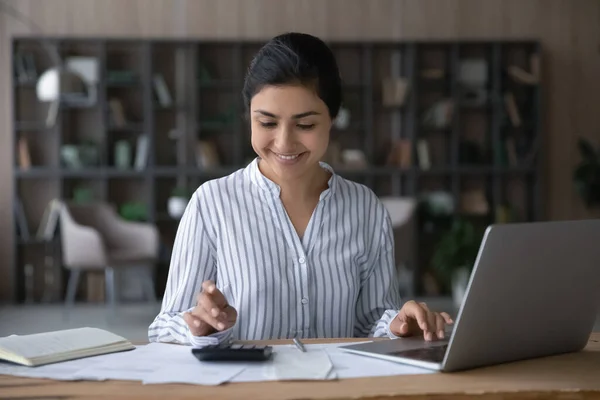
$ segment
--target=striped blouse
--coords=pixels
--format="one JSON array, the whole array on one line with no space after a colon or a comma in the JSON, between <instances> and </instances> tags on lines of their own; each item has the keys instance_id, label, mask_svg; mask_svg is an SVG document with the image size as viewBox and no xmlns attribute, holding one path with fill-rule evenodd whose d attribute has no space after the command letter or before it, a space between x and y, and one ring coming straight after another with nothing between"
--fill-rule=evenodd
<instances>
[{"instance_id":1,"label":"striped blouse","mask_svg":"<svg viewBox=\"0 0 600 400\"><path fill-rule=\"evenodd\" d=\"M227 340L251 340L285 338L362 337L397 337L389 331L389 323L397 315L400 303L394 258L393 235L390 219L386 209L373 192L365 186L338 176L325 162L320 165L332 173L327 190L323 191L302 238L298 236L279 197L280 187L260 173L257 157L247 166L227 176L203 183L193 195L180 222L174 244L169 273L161 310L149 327L148 340L196 345ZM233 328L205 337L192 336L182 314L194 308L197 296L204 280L213 280L229 302L238 312L238 318Z\"/></svg>"}]
</instances>

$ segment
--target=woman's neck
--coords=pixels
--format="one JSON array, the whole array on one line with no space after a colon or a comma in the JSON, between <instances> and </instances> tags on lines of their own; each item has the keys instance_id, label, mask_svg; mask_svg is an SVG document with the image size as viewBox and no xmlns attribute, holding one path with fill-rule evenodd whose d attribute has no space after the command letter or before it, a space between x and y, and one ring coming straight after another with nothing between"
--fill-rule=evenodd
<instances>
[{"instance_id":1,"label":"woman's neck","mask_svg":"<svg viewBox=\"0 0 600 400\"><path fill-rule=\"evenodd\" d=\"M264 175L275 183L280 187L280 197L283 201L302 202L313 201L314 197L318 198L323 191L327 189L330 173L324 169L317 165L305 174L293 180L287 179L284 181L279 179L269 170L261 169Z\"/></svg>"}]
</instances>

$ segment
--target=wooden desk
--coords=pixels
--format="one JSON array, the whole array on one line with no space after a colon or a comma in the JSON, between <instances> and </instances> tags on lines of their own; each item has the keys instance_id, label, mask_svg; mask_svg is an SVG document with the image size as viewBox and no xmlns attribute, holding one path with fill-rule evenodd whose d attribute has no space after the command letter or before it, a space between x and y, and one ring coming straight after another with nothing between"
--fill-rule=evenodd
<instances>
[{"instance_id":1,"label":"wooden desk","mask_svg":"<svg viewBox=\"0 0 600 400\"><path fill-rule=\"evenodd\" d=\"M213 400L232 399L259 399L263 400L278 399L365 399L374 400L443 398L448 399L538 399L542 398L569 399L600 399L600 332L592 335L589 344L583 352L513 363L450 374L433 374L352 379L335 381L234 383L215 387L188 385L143 385L138 382L117 381L95 382L67 382L6 376L0 376L0 399L83 399L164 399L205 398ZM313 344L318 341L306 341Z\"/></svg>"}]
</instances>

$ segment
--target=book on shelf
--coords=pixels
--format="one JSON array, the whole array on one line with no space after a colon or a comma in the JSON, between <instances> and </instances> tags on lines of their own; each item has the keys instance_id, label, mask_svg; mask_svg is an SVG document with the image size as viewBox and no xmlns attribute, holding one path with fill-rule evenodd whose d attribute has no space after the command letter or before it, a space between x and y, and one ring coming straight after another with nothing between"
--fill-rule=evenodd
<instances>
[{"instance_id":1,"label":"book on shelf","mask_svg":"<svg viewBox=\"0 0 600 400\"><path fill-rule=\"evenodd\" d=\"M202 140L198 140L196 144L196 163L198 167L205 168L210 168L219 166L220 162L218 153L217 148L214 142L210 141Z\"/></svg>"},{"instance_id":2,"label":"book on shelf","mask_svg":"<svg viewBox=\"0 0 600 400\"><path fill-rule=\"evenodd\" d=\"M31 166L31 157L29 149L29 146L27 138L21 137L18 141L18 155L19 167L23 170L28 170Z\"/></svg>"},{"instance_id":3,"label":"book on shelf","mask_svg":"<svg viewBox=\"0 0 600 400\"><path fill-rule=\"evenodd\" d=\"M109 100L109 105L111 125L117 128L122 128L126 126L127 122L124 109L122 102L118 99L113 98Z\"/></svg>"},{"instance_id":4,"label":"book on shelf","mask_svg":"<svg viewBox=\"0 0 600 400\"><path fill-rule=\"evenodd\" d=\"M507 69L508 74L512 77L513 80L519 83L527 85L535 85L539 83L541 66L540 65L540 58L538 54L532 54L530 57L530 71L526 71L526 70L520 67L513 65L509 66Z\"/></svg>"},{"instance_id":5,"label":"book on shelf","mask_svg":"<svg viewBox=\"0 0 600 400\"><path fill-rule=\"evenodd\" d=\"M21 199L18 196L15 200L13 207L15 215L15 220L20 238L24 240L29 240L30 236L29 227L27 221L26 215L24 209Z\"/></svg>"},{"instance_id":6,"label":"book on shelf","mask_svg":"<svg viewBox=\"0 0 600 400\"><path fill-rule=\"evenodd\" d=\"M56 199L52 199L49 203L45 210L36 234L36 238L48 241L53 239L58 223L60 215L61 207L61 202Z\"/></svg>"},{"instance_id":7,"label":"book on shelf","mask_svg":"<svg viewBox=\"0 0 600 400\"><path fill-rule=\"evenodd\" d=\"M111 332L96 328L86 327L26 335L13 335L0 338L0 359L18 364L32 367L64 361L134 349L136 347L131 342L124 338Z\"/></svg>"},{"instance_id":8,"label":"book on shelf","mask_svg":"<svg viewBox=\"0 0 600 400\"><path fill-rule=\"evenodd\" d=\"M142 134L137 138L136 152L134 164L135 169L140 171L144 170L147 165L148 155L149 138L147 134Z\"/></svg>"},{"instance_id":9,"label":"book on shelf","mask_svg":"<svg viewBox=\"0 0 600 400\"><path fill-rule=\"evenodd\" d=\"M514 96L512 92L507 92L504 96L505 107L509 118L511 123L514 127L519 127L521 124L521 119L517 104Z\"/></svg>"},{"instance_id":10,"label":"book on shelf","mask_svg":"<svg viewBox=\"0 0 600 400\"><path fill-rule=\"evenodd\" d=\"M153 84L156 96L159 103L161 107L166 108L172 106L173 101L167 85L164 78L162 74L154 74L153 79Z\"/></svg>"}]
</instances>

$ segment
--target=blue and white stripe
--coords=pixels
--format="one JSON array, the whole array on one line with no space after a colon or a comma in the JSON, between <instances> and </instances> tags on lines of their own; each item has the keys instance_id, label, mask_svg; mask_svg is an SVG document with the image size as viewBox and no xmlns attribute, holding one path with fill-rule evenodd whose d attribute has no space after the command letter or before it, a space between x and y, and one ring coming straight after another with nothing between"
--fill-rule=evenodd
<instances>
[{"instance_id":1,"label":"blue and white stripe","mask_svg":"<svg viewBox=\"0 0 600 400\"><path fill-rule=\"evenodd\" d=\"M160 313L149 327L149 340L197 345L210 341L291 338L311 338L384 336L395 337L389 330L389 324L401 307L395 269L393 234L387 211L371 189L338 176L329 165L322 163L322 167L332 172L328 188L324 191L302 238L297 235L279 197L280 187L260 173L257 158L246 167L224 177L206 182L199 187L192 197L182 218L176 235L166 289ZM181 315L193 307L204 280L214 280L229 302L238 312L238 319L233 328L206 338L193 337Z\"/></svg>"}]
</instances>

